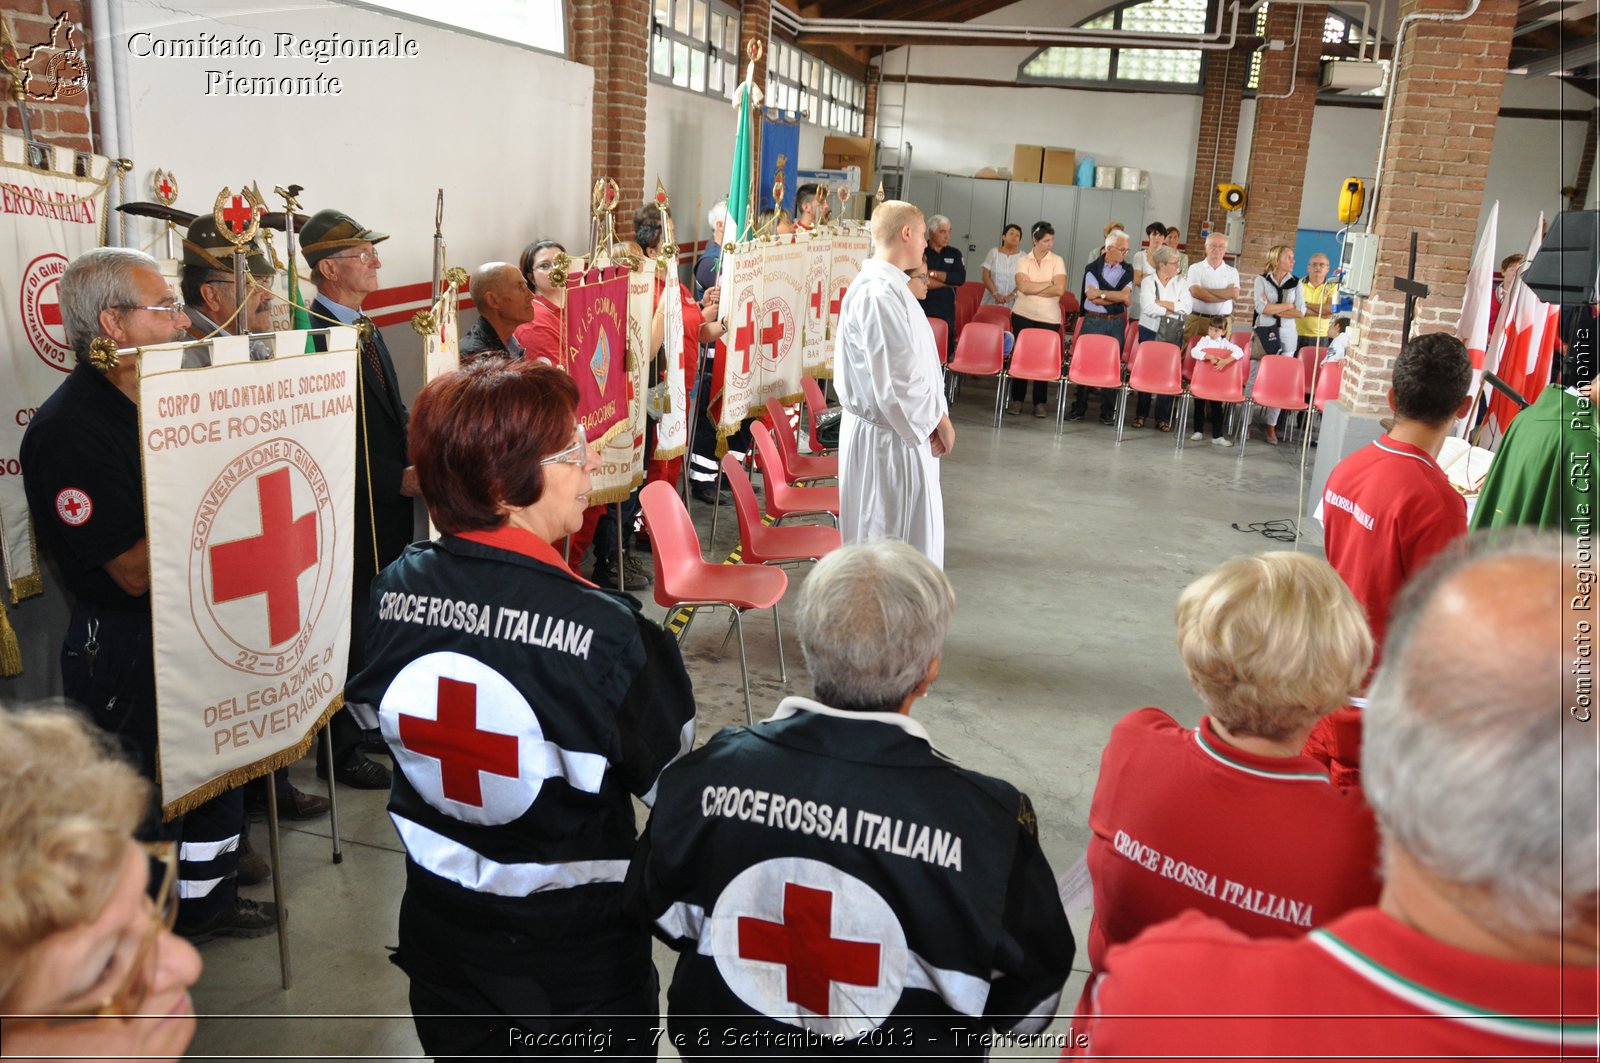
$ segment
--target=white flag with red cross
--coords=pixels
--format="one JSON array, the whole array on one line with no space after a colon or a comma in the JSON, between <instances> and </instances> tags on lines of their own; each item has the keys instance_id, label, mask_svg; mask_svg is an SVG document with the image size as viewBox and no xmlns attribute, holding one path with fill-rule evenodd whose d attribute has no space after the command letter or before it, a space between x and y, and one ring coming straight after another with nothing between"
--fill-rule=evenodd
<instances>
[{"instance_id":1,"label":"white flag with red cross","mask_svg":"<svg viewBox=\"0 0 1600 1063\"><path fill-rule=\"evenodd\" d=\"M760 371L752 397L753 406L762 407L768 399L775 398L786 404L798 402L803 398L800 382L803 368L802 327L806 305L805 291L807 250L797 234L781 235L762 247L762 271L756 288L760 334L757 362Z\"/></svg>"},{"instance_id":2,"label":"white flag with red cross","mask_svg":"<svg viewBox=\"0 0 1600 1063\"><path fill-rule=\"evenodd\" d=\"M813 235L806 243L805 285L802 312L802 374L826 379L832 376L833 345L829 340L829 312L832 298L831 275L832 236L828 234Z\"/></svg>"},{"instance_id":3,"label":"white flag with red cross","mask_svg":"<svg viewBox=\"0 0 1600 1063\"><path fill-rule=\"evenodd\" d=\"M5 404L0 420L0 557L4 563L7 595L12 603L43 591L19 460L20 442L33 412L60 386L77 361L67 340L61 308L59 282L69 263L85 252L102 244L106 230L105 198L110 160L98 155L87 156L87 176L74 176L75 153L61 148L46 148L47 171L28 165L26 144L20 137L0 133L0 394Z\"/></svg>"},{"instance_id":4,"label":"white flag with red cross","mask_svg":"<svg viewBox=\"0 0 1600 1063\"><path fill-rule=\"evenodd\" d=\"M186 344L147 348L140 357L139 408L149 554L162 804L168 818L304 754L316 730L342 705L350 632L355 490L356 330L330 329L327 353L306 353L306 332L294 331L254 336L276 353L271 360L251 361L246 336L211 340L211 366L179 369Z\"/></svg>"},{"instance_id":5,"label":"white flag with red cross","mask_svg":"<svg viewBox=\"0 0 1600 1063\"><path fill-rule=\"evenodd\" d=\"M840 308L845 292L858 273L861 265L872 249L870 238L862 231L847 230L833 236L830 260L830 267L827 344L831 353L833 338L836 332Z\"/></svg>"},{"instance_id":6,"label":"white flag with red cross","mask_svg":"<svg viewBox=\"0 0 1600 1063\"><path fill-rule=\"evenodd\" d=\"M1469 351L1473 367L1472 382L1469 390L1474 399L1473 413L1477 410L1476 400L1482 385L1482 376L1493 323L1490 318L1493 300L1498 204L1497 200L1492 206L1481 235L1467 276L1457 334ZM1468 416L1457 420L1454 434L1465 439L1474 418L1470 411Z\"/></svg>"},{"instance_id":7,"label":"white flag with red cross","mask_svg":"<svg viewBox=\"0 0 1600 1063\"><path fill-rule=\"evenodd\" d=\"M714 386L720 395L718 434L725 437L735 433L757 403L754 398L761 378L761 363L765 323L762 312L764 305L761 283L765 261L764 248L760 243L750 242L724 254L722 284L727 330L718 358L718 370L714 377Z\"/></svg>"}]
</instances>

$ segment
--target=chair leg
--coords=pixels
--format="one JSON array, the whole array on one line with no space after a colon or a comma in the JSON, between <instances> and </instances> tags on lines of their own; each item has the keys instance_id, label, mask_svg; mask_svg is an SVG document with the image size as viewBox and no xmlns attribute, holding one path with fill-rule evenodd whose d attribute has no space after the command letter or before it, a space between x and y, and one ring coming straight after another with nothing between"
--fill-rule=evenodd
<instances>
[{"instance_id":1,"label":"chair leg","mask_svg":"<svg viewBox=\"0 0 1600 1063\"><path fill-rule=\"evenodd\" d=\"M1184 452L1190 419L1192 417L1194 402L1192 395L1186 391L1181 398L1180 429L1178 433L1177 451L1180 455Z\"/></svg>"},{"instance_id":2,"label":"chair leg","mask_svg":"<svg viewBox=\"0 0 1600 1063\"><path fill-rule=\"evenodd\" d=\"M1068 380L1064 377L1059 380L1057 403L1056 419L1058 430L1064 427L1064 422L1068 384Z\"/></svg>"},{"instance_id":3,"label":"chair leg","mask_svg":"<svg viewBox=\"0 0 1600 1063\"><path fill-rule=\"evenodd\" d=\"M713 550L717 535L720 506L721 483L723 476L720 464L718 464L714 484L714 501L712 507L712 519L707 546L708 551Z\"/></svg>"},{"instance_id":4,"label":"chair leg","mask_svg":"<svg viewBox=\"0 0 1600 1063\"><path fill-rule=\"evenodd\" d=\"M1254 402L1248 398L1240 408L1242 422L1239 428L1239 452L1238 457L1242 459L1253 419Z\"/></svg>"},{"instance_id":5,"label":"chair leg","mask_svg":"<svg viewBox=\"0 0 1600 1063\"><path fill-rule=\"evenodd\" d=\"M1174 427L1176 436L1175 447L1175 456L1181 453L1185 434L1187 430L1185 426L1185 417L1184 394L1180 394L1174 397L1174 407L1168 411L1170 417L1176 416Z\"/></svg>"},{"instance_id":6,"label":"chair leg","mask_svg":"<svg viewBox=\"0 0 1600 1063\"><path fill-rule=\"evenodd\" d=\"M786 663L784 658L779 607L780 603L775 603L772 610L780 665L780 681L787 685Z\"/></svg>"},{"instance_id":7,"label":"chair leg","mask_svg":"<svg viewBox=\"0 0 1600 1063\"><path fill-rule=\"evenodd\" d=\"M1125 425L1126 408L1129 396L1129 388L1125 385L1119 388L1119 396L1117 418L1116 443L1119 444L1123 441Z\"/></svg>"},{"instance_id":8,"label":"chair leg","mask_svg":"<svg viewBox=\"0 0 1600 1063\"><path fill-rule=\"evenodd\" d=\"M997 379L997 387L994 410L994 426L998 428L1000 425L1003 412L1003 400L1005 375L1003 371Z\"/></svg>"},{"instance_id":9,"label":"chair leg","mask_svg":"<svg viewBox=\"0 0 1600 1063\"><path fill-rule=\"evenodd\" d=\"M677 640L680 646L686 637L688 631L698 614L699 609L691 609L688 618L683 627L678 634Z\"/></svg>"},{"instance_id":10,"label":"chair leg","mask_svg":"<svg viewBox=\"0 0 1600 1063\"><path fill-rule=\"evenodd\" d=\"M728 643L734 632L739 611L737 608L733 609L734 619L725 633L724 639L719 649L717 659L720 660L724 657Z\"/></svg>"},{"instance_id":11,"label":"chair leg","mask_svg":"<svg viewBox=\"0 0 1600 1063\"><path fill-rule=\"evenodd\" d=\"M738 637L745 704L747 715L747 723L753 726L753 710L750 689L750 679L745 644L742 631L742 615L740 609L734 608L735 629L738 633Z\"/></svg>"}]
</instances>

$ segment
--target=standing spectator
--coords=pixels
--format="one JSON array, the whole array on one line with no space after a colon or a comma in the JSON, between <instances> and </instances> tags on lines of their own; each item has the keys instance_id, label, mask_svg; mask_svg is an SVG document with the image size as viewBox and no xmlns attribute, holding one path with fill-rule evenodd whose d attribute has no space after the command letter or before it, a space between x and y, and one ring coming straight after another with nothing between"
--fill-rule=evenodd
<instances>
[{"instance_id":1,"label":"standing spectator","mask_svg":"<svg viewBox=\"0 0 1600 1063\"><path fill-rule=\"evenodd\" d=\"M822 223L821 208L827 195L817 183L806 183L799 186L796 191L794 224L799 231L810 231Z\"/></svg>"},{"instance_id":2,"label":"standing spectator","mask_svg":"<svg viewBox=\"0 0 1600 1063\"><path fill-rule=\"evenodd\" d=\"M1293 272L1294 251L1286 245L1276 245L1269 249L1263 272L1254 285L1255 317L1254 331L1257 343L1265 355L1294 355L1297 334L1295 322L1305 311L1304 294ZM1273 446L1278 444L1276 426L1281 410L1263 407L1266 442ZM1261 364L1259 356L1253 356L1246 391L1246 395L1253 395L1254 384ZM1250 430L1249 424L1241 427L1241 441Z\"/></svg>"},{"instance_id":3,"label":"standing spectator","mask_svg":"<svg viewBox=\"0 0 1600 1063\"><path fill-rule=\"evenodd\" d=\"M1298 346L1327 346L1330 326L1338 298L1338 284L1329 279L1330 261L1324 253L1316 252L1308 260L1306 277L1300 283L1306 312L1295 321Z\"/></svg>"},{"instance_id":4,"label":"standing spectator","mask_svg":"<svg viewBox=\"0 0 1600 1063\"><path fill-rule=\"evenodd\" d=\"M950 244L951 224L948 218L942 215L935 215L927 221L927 244L923 254L929 273L929 293L921 303L927 317L944 319L948 327L948 356L953 354L957 340L956 317L956 292L966 280L966 268L961 251Z\"/></svg>"},{"instance_id":5,"label":"standing spectator","mask_svg":"<svg viewBox=\"0 0 1600 1063\"><path fill-rule=\"evenodd\" d=\"M1141 311L1139 319L1139 340L1143 342L1157 339L1162 319L1173 315L1186 321L1192 304L1186 279L1179 276L1180 255L1168 246L1156 245L1150 252L1151 273L1146 275L1141 286ZM1161 432L1170 432L1173 396L1162 395L1155 398L1155 415ZM1140 392L1132 427L1141 429L1150 410L1151 394Z\"/></svg>"},{"instance_id":6,"label":"standing spectator","mask_svg":"<svg viewBox=\"0 0 1600 1063\"><path fill-rule=\"evenodd\" d=\"M1188 256L1181 251L1182 233L1176 226L1170 226L1166 232L1166 246L1178 252L1180 264L1180 273L1186 276L1189 265Z\"/></svg>"},{"instance_id":7,"label":"standing spectator","mask_svg":"<svg viewBox=\"0 0 1600 1063\"><path fill-rule=\"evenodd\" d=\"M482 264L472 276L469 290L479 315L477 323L460 341L459 352L464 362L489 352L501 352L512 359L522 358L524 351L514 335L516 329L534 318L534 292L525 275L517 266L503 261Z\"/></svg>"},{"instance_id":8,"label":"standing spectator","mask_svg":"<svg viewBox=\"0 0 1600 1063\"><path fill-rule=\"evenodd\" d=\"M708 213L707 218L712 234L696 263L695 276L697 295L703 295L705 291L718 284L718 273L728 214L725 201L718 201Z\"/></svg>"},{"instance_id":9,"label":"standing spectator","mask_svg":"<svg viewBox=\"0 0 1600 1063\"><path fill-rule=\"evenodd\" d=\"M1165 245L1167 228L1162 222L1151 222L1145 229L1147 247L1139 250L1131 256L1130 263L1133 269L1133 299L1129 309L1130 316L1137 318L1141 316L1142 296L1142 284L1145 278L1154 273L1154 266L1149 254Z\"/></svg>"},{"instance_id":10,"label":"standing spectator","mask_svg":"<svg viewBox=\"0 0 1600 1063\"><path fill-rule=\"evenodd\" d=\"M956 597L940 568L903 542L879 542L837 549L814 567L801 587L795 618L816 698L786 696L771 718L752 727L731 727L663 773L658 802L629 869L625 903L679 953L668 997L669 1029L684 1058L739 1056L769 1059L984 1058L993 1035L1038 1033L1053 1019L1075 949L1028 797L1004 781L961 768L943 756L911 711L935 680ZM904 842L851 837L835 816L905 825Z\"/></svg>"},{"instance_id":11,"label":"standing spectator","mask_svg":"<svg viewBox=\"0 0 1600 1063\"><path fill-rule=\"evenodd\" d=\"M534 294L532 302L533 318L513 331L512 338L523 350L525 358L568 370L568 353L563 330L563 309L566 298L566 287L552 284L550 277L559 256L566 252L562 244L550 239L540 239L529 244L520 257L519 266Z\"/></svg>"},{"instance_id":12,"label":"standing spectator","mask_svg":"<svg viewBox=\"0 0 1600 1063\"><path fill-rule=\"evenodd\" d=\"M1015 272L1021 255L1020 244L1022 233L1021 227L1013 223L1005 225L1000 245L989 251L982 265L983 282L985 290L982 300L983 305L1012 305L1016 294Z\"/></svg>"},{"instance_id":13,"label":"standing spectator","mask_svg":"<svg viewBox=\"0 0 1600 1063\"><path fill-rule=\"evenodd\" d=\"M1211 918L1191 911L1112 952L1074 1054L1104 1059L1296 1059L1329 1052L1344 1060L1594 1058L1600 955L1597 945L1597 776L1593 724L1572 719L1562 707L1580 705L1586 679L1573 676L1568 600L1591 593L1570 569L1559 538L1513 540L1489 552L1451 554L1408 590L1370 699L1366 791L1381 832L1383 881L1380 899L1293 940L1251 940Z\"/></svg>"},{"instance_id":14,"label":"standing spectator","mask_svg":"<svg viewBox=\"0 0 1600 1063\"><path fill-rule=\"evenodd\" d=\"M1049 222L1039 221L1031 228L1032 251L1016 263L1016 295L1012 313L1012 332L1017 335L1026 329L1047 329L1059 335L1062 322L1060 300L1066 289L1067 275L1064 260L1053 252L1054 229ZM1034 417L1047 416L1046 404L1047 383L1036 380L1033 384ZM1021 414L1028 381L1012 380L1010 413Z\"/></svg>"},{"instance_id":15,"label":"standing spectator","mask_svg":"<svg viewBox=\"0 0 1600 1063\"><path fill-rule=\"evenodd\" d=\"M1081 300L1083 314L1081 335L1104 335L1112 338L1120 351L1127 320L1128 308L1131 302L1132 270L1125 261L1129 245L1129 235L1120 229L1113 229L1106 235L1102 254L1089 264L1084 273ZM1115 388L1101 388L1100 393L1100 423L1107 425L1115 424ZM1088 389L1079 385L1067 420L1081 420L1086 416L1089 397Z\"/></svg>"},{"instance_id":16,"label":"standing spectator","mask_svg":"<svg viewBox=\"0 0 1600 1063\"><path fill-rule=\"evenodd\" d=\"M1227 237L1220 233L1213 233L1205 239L1205 259L1188 266L1187 278L1193 303L1185 333L1186 339L1206 334L1213 317L1230 318L1233 312L1233 302L1241 293L1240 276L1236 268L1226 263Z\"/></svg>"},{"instance_id":17,"label":"standing spectator","mask_svg":"<svg viewBox=\"0 0 1600 1063\"><path fill-rule=\"evenodd\" d=\"M1251 937L1292 937L1378 898L1377 834L1360 795L1335 788L1323 766L1301 752L1315 723L1363 689L1373 647L1361 608L1326 561L1286 550L1232 559L1190 584L1178 598L1176 617L1178 654L1207 711L1196 727L1184 727L1159 707L1133 711L1114 727L1102 757L1089 818L1092 833L1087 859L1095 896L1087 949L1093 974L1104 971L1107 950L1189 910L1198 910ZM1166 873L1145 855L1151 852L1215 874L1226 886L1214 894ZM1279 903L1254 901L1265 894Z\"/></svg>"}]
</instances>

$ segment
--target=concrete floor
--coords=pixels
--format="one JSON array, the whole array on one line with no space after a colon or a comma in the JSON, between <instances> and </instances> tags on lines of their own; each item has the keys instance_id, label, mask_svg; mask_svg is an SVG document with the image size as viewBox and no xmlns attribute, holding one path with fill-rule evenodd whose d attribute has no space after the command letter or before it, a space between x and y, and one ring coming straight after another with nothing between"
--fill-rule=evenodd
<instances>
[{"instance_id":1,"label":"concrete floor","mask_svg":"<svg viewBox=\"0 0 1600 1063\"><path fill-rule=\"evenodd\" d=\"M1044 847L1058 875L1073 865L1088 843L1087 814L1103 745L1112 725L1129 710L1156 704L1193 723L1202 711L1176 659L1171 622L1176 596L1188 582L1232 555L1292 547L1234 527L1295 519L1301 448L1252 443L1245 453L1194 443L1175 459L1172 434L1130 430L1122 447L1094 418L1057 429L1053 419L1008 416L998 431L991 426L992 392L974 381L953 408L959 437L942 467L947 533L946 569L959 598L938 681L915 710L940 748L970 768L1005 778L1032 796ZM213 942L202 947L206 970L193 995L202 1020L190 1053L245 1058L414 1057L419 1050L409 1016L406 978L388 962L403 885L403 850L383 809L386 793L339 791L344 862L331 864L329 820L284 827L281 847L289 894L293 987L282 991L274 938ZM737 652L715 658L726 624L711 613L697 621L682 649L697 692L701 740L744 717ZM811 693L797 643L788 639L789 684L780 684L772 626L760 613L745 624L758 720L786 693ZM1064 1031L1084 978L1087 912L1072 919L1080 957L1053 1031ZM726 552L736 534L731 508L723 509L715 557ZM293 767L297 786L321 793L309 760ZM1321 528L1308 519L1301 549L1321 556ZM670 978L672 953L657 944L663 986ZM1055 1048L996 1054L1056 1056ZM697 522L709 518L708 506L691 504ZM270 884L245 892L270 900ZM255 826L258 847L265 848L265 826Z\"/></svg>"}]
</instances>

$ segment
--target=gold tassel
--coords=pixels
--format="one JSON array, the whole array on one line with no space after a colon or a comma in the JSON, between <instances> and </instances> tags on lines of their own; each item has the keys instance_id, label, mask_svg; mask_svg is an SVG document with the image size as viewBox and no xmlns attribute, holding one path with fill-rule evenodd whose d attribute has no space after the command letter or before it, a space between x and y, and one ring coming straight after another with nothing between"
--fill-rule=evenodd
<instances>
[{"instance_id":1,"label":"gold tassel","mask_svg":"<svg viewBox=\"0 0 1600 1063\"><path fill-rule=\"evenodd\" d=\"M11 624L4 604L0 601L0 677L10 678L23 673L23 663L17 634Z\"/></svg>"}]
</instances>

